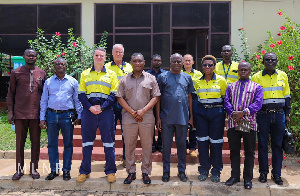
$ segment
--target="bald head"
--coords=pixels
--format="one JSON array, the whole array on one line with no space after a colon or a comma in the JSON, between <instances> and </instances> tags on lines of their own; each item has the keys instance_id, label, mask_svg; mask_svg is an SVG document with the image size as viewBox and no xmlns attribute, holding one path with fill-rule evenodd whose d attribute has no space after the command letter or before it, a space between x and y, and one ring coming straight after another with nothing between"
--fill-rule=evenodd
<instances>
[{"instance_id":1,"label":"bald head","mask_svg":"<svg viewBox=\"0 0 300 196\"><path fill-rule=\"evenodd\" d=\"M238 66L238 74L240 78L240 80L248 80L250 76L251 72L251 64L248 62L240 62Z\"/></svg>"}]
</instances>

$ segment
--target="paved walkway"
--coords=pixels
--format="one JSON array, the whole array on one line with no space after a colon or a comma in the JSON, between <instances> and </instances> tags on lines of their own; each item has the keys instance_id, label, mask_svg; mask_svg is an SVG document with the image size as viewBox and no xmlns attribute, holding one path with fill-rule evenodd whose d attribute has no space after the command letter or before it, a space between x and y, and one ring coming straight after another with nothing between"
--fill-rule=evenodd
<instances>
[{"instance_id":1,"label":"paved walkway","mask_svg":"<svg viewBox=\"0 0 300 196\"><path fill-rule=\"evenodd\" d=\"M52 181L46 181L44 180L49 171L49 164L47 160L40 160L38 172L39 171L42 177L37 180L33 180L29 175L29 160L26 159L25 175L18 181L12 181L11 178L15 171L15 159L0 159L0 195L90 195L155 195L244 195L257 195L261 196L268 195L300 195L300 164L297 158L289 158L284 161L284 166L282 170L282 177L284 182L284 186L278 186L271 180L269 174L267 183L260 183L257 179L259 175L257 165L255 166L254 171L253 187L252 190L245 190L243 186L243 180L232 187L228 187L223 183L230 177L231 165L225 165L221 175L221 183L212 183L209 177L204 183L198 180L197 164L188 164L186 172L189 178L189 182L180 182L177 176L177 164L171 164L171 178L169 182L165 183L161 181L162 169L162 163L158 162L153 162L153 171L151 177L152 181L152 185L144 185L141 178L140 163L137 163L137 178L131 185L124 185L123 182L127 175L125 168L121 167L121 162L117 162L117 182L111 184L106 181L106 177L103 171L105 162L101 161L96 161L92 162L92 170L91 177L84 183L80 184L75 181L78 174L78 169L80 165L81 161L73 161L71 174L72 178L70 181L63 181L61 175Z\"/></svg>"}]
</instances>

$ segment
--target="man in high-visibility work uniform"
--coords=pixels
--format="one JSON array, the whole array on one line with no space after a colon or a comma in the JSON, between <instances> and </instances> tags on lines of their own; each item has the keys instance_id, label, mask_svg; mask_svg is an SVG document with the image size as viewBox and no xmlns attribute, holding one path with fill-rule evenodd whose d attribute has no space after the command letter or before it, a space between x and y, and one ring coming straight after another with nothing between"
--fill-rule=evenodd
<instances>
[{"instance_id":1,"label":"man in high-visibility work uniform","mask_svg":"<svg viewBox=\"0 0 300 196\"><path fill-rule=\"evenodd\" d=\"M112 49L113 61L110 62L105 64L105 66L106 68L111 70L116 73L118 80L118 86L122 76L123 76L133 71L132 66L128 63L124 61L123 60L124 52L124 48L122 44L115 44ZM113 109L115 117L115 125L117 125L117 121L119 120L120 121L122 133L123 133L122 124L122 108L118 102L117 102L113 105ZM123 136L122 135L123 145L123 167L126 167L125 160L125 145Z\"/></svg>"},{"instance_id":2,"label":"man in high-visibility work uniform","mask_svg":"<svg viewBox=\"0 0 300 196\"><path fill-rule=\"evenodd\" d=\"M187 54L183 56L184 60L183 63L184 67L184 71L182 72L189 74L191 77L194 85L196 80L199 80L202 76L203 74L199 71L193 68L193 66L195 62L193 59L193 56L189 54ZM188 134L189 136L186 140L186 148L189 149L189 153L192 159L193 158L197 158L196 146L197 146L196 132L196 128L194 127L191 131L190 129ZM196 92L192 93L191 93L193 101L193 104L197 104L198 99L197 96Z\"/></svg>"},{"instance_id":3,"label":"man in high-visibility work uniform","mask_svg":"<svg viewBox=\"0 0 300 196\"><path fill-rule=\"evenodd\" d=\"M95 49L93 57L94 61L94 66L82 72L81 75L79 89L79 99L83 105L82 118L81 123L82 145L83 149L82 151L83 157L79 172L80 174L75 181L79 182L83 182L90 176L91 170L91 159L94 141L96 137L97 128L100 128L101 138L103 143L106 163L105 166L105 172L108 182L115 182L116 180L115 174L117 170L115 162L115 144L114 146L115 137L114 116L112 106L116 101L115 95L116 93L118 82L116 74L112 71L106 68L104 65L106 58L106 50L102 48Z\"/></svg>"},{"instance_id":4,"label":"man in high-visibility work uniform","mask_svg":"<svg viewBox=\"0 0 300 196\"><path fill-rule=\"evenodd\" d=\"M262 183L267 182L267 174L269 173L268 162L268 155L269 133L271 137L272 161L272 175L271 177L274 182L279 185L283 185L283 182L281 178L281 172L283 156L282 144L285 131L285 122L290 122L290 117L289 117L291 105L290 104L290 91L287 74L281 70L275 69L278 61L275 53L266 53L263 58L264 69L254 75L251 80L261 85L263 89L263 104L261 110L257 113L258 135L258 149L259 171L260 175L258 180Z\"/></svg>"},{"instance_id":5,"label":"man in high-visibility work uniform","mask_svg":"<svg viewBox=\"0 0 300 196\"><path fill-rule=\"evenodd\" d=\"M222 55L223 61L219 62L216 64L214 72L219 75L223 76L226 80L228 86L229 85L234 82L238 81L239 77L238 76L238 62L235 62L231 60L233 53L232 47L229 45L224 45L222 48L221 57Z\"/></svg>"}]
</instances>

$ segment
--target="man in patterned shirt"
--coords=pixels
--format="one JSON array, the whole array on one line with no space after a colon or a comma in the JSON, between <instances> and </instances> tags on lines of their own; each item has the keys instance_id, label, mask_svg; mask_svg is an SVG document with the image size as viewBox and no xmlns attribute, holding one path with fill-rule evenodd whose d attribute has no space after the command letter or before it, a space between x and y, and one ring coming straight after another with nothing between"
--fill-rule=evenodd
<instances>
[{"instance_id":1,"label":"man in patterned shirt","mask_svg":"<svg viewBox=\"0 0 300 196\"><path fill-rule=\"evenodd\" d=\"M251 189L252 185L254 161L254 155L256 136L257 127L256 120L256 113L261 109L263 98L262 100L263 94L262 87L258 84L254 82L250 81L249 77L251 72L251 67L250 63L246 62L241 62L238 67L238 72L240 79L236 82L233 83L227 88L224 103L225 108L229 116L228 117L229 121L228 122L228 136L230 151L231 166L232 170L231 173L231 177L226 181L225 185L230 186L240 181L240 158L241 142L241 138L243 138L245 157L243 177L244 179L244 189ZM238 130L236 130L236 126L240 124L241 120L247 120L251 122L251 129L249 132L245 132Z\"/></svg>"}]
</instances>

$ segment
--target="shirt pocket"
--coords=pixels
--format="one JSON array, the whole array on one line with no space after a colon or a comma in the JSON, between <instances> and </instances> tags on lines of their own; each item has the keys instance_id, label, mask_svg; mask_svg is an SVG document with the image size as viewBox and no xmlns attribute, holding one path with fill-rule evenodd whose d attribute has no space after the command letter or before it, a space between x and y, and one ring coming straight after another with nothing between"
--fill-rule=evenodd
<instances>
[{"instance_id":1,"label":"shirt pocket","mask_svg":"<svg viewBox=\"0 0 300 196\"><path fill-rule=\"evenodd\" d=\"M129 86L125 88L124 91L125 99L128 100L132 97L133 91L133 86Z\"/></svg>"},{"instance_id":2,"label":"shirt pocket","mask_svg":"<svg viewBox=\"0 0 300 196\"><path fill-rule=\"evenodd\" d=\"M151 90L153 89L151 85L152 84L142 84L142 95L147 99L149 99L151 95Z\"/></svg>"}]
</instances>

